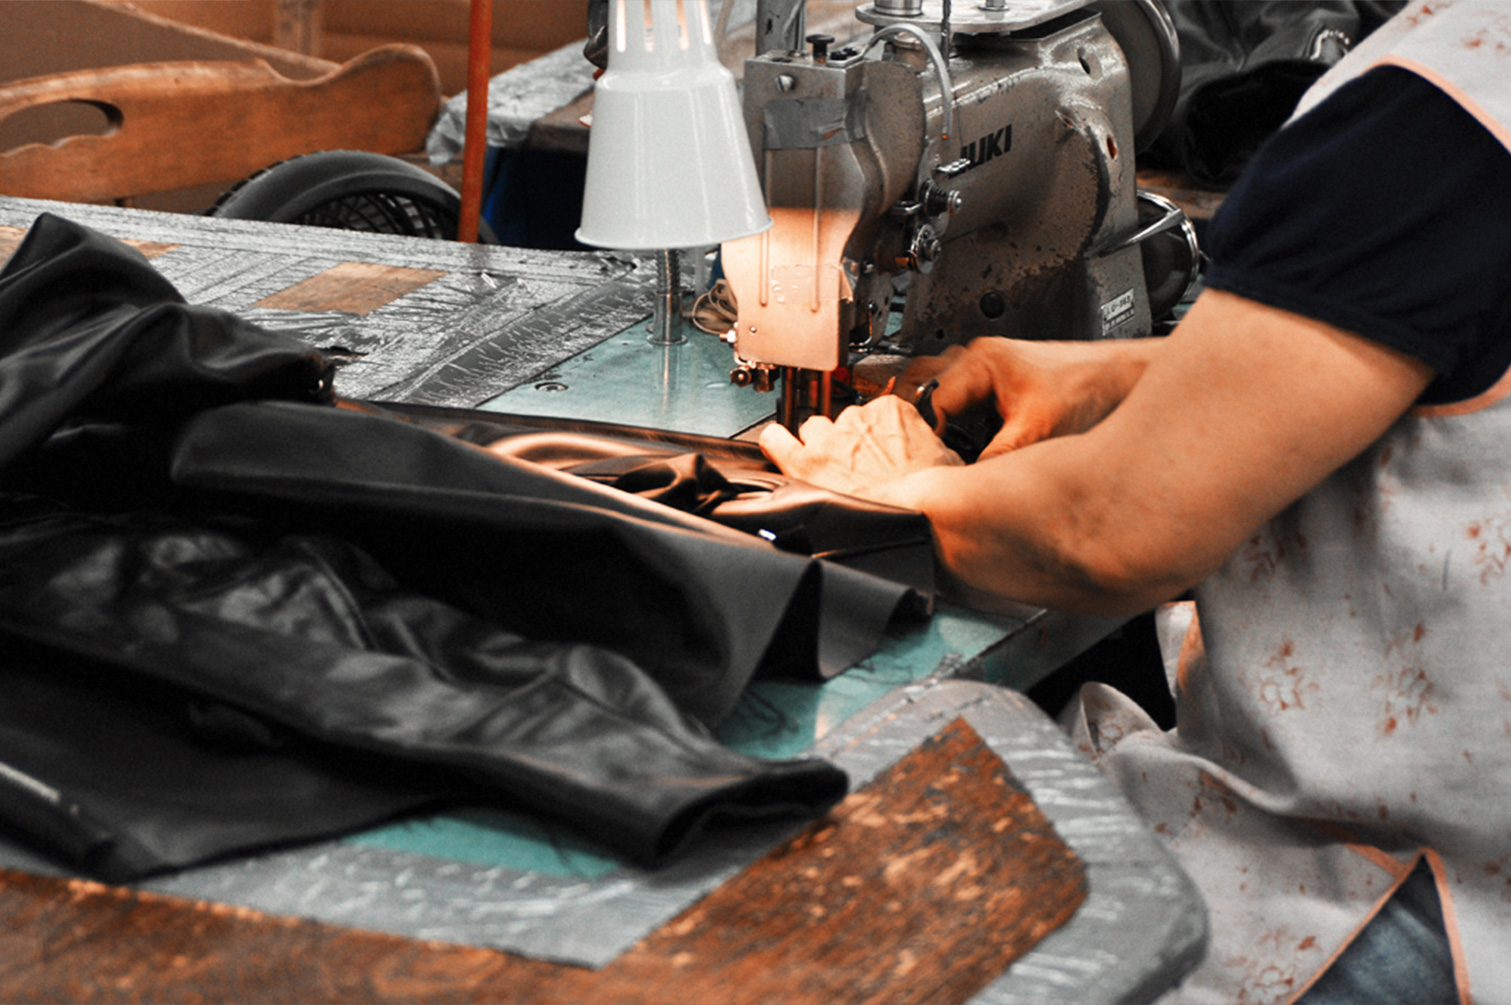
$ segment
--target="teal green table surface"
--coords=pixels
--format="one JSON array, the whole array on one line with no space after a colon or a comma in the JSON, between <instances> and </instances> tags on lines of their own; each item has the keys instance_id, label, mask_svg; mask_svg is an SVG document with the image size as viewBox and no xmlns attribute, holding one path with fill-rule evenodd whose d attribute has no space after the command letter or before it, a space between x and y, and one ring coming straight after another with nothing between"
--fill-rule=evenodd
<instances>
[{"instance_id":1,"label":"teal green table surface","mask_svg":"<svg viewBox=\"0 0 1511 1005\"><path fill-rule=\"evenodd\" d=\"M736 386L728 378L734 362L730 348L714 336L685 324L683 342L661 346L648 341L649 324L641 321L480 406L487 411L621 423L712 436L732 437L764 422L774 413L774 394Z\"/></svg>"},{"instance_id":2,"label":"teal green table surface","mask_svg":"<svg viewBox=\"0 0 1511 1005\"><path fill-rule=\"evenodd\" d=\"M1022 617L974 612L945 605L926 623L893 632L876 653L853 668L825 682L762 680L753 682L716 735L732 748L754 756L773 758L798 757L864 709L897 689L932 679L975 680L1025 690L1121 623L1116 619L1071 618L1048 611L1025 608ZM559 876L598 877L614 872L621 864L597 845L524 815L482 810L439 816L382 827L345 839L354 844Z\"/></svg>"}]
</instances>

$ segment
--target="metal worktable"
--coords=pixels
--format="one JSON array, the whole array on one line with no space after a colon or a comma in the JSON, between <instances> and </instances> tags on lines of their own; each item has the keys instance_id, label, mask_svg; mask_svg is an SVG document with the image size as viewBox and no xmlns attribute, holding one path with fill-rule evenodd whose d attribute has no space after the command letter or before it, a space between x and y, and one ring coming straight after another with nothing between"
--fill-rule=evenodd
<instances>
[{"instance_id":1,"label":"metal worktable","mask_svg":"<svg viewBox=\"0 0 1511 1005\"><path fill-rule=\"evenodd\" d=\"M740 436L768 419L772 400L727 383L728 348L695 330L681 346L651 346L643 329L653 296L654 269L632 258L604 253L554 253L0 198L0 260L40 211L55 212L136 244L190 302L222 307L268 327L294 331L342 361L336 387L343 397L605 420L720 436ZM871 659L823 685L757 681L719 733L734 748L766 757L821 753L847 769L857 789L956 715L967 720L1021 782L1088 868L1089 897L1072 918L977 995L981 1001L1144 998L1178 978L1200 956L1205 936L1204 909L1189 882L1101 775L1020 694L1119 624L1031 608L991 616L943 604L929 623L897 631ZM386 827L353 838L194 870L140 884L145 891L469 946L485 946L592 967L603 966L779 842L792 828L766 827L725 835L669 869L646 873L534 821L492 813L443 817ZM37 876L58 869L15 846L0 845L0 864Z\"/></svg>"}]
</instances>

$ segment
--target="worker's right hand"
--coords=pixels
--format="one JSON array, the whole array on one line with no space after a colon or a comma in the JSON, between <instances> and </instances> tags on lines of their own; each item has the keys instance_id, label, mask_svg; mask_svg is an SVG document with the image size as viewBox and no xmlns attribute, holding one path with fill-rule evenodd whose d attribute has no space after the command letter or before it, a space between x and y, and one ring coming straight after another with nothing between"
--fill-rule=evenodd
<instances>
[{"instance_id":1,"label":"worker's right hand","mask_svg":"<svg viewBox=\"0 0 1511 1005\"><path fill-rule=\"evenodd\" d=\"M935 383L930 400L936 419L935 431L942 433L949 418L981 405L993 406L1004 423L980 455L981 459L1015 450L1043 439L1083 432L1093 427L1122 402L1163 342L1158 338L1055 342L983 337L927 363L919 359L917 369L911 368L903 391L923 383L927 370Z\"/></svg>"}]
</instances>

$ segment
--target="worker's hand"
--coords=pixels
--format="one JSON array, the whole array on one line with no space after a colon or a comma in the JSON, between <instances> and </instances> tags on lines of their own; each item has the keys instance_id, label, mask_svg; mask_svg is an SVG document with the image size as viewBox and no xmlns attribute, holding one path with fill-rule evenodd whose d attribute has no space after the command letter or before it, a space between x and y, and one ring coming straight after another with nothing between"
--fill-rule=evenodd
<instances>
[{"instance_id":1,"label":"worker's hand","mask_svg":"<svg viewBox=\"0 0 1511 1005\"><path fill-rule=\"evenodd\" d=\"M994 406L1004 424L981 454L981 459L1015 450L1046 438L1084 432L1096 425L1124 399L1159 348L1161 339L1055 342L986 337L974 340L965 349L938 357L931 402L941 434L948 419L978 405ZM924 372L909 372L907 386L919 383Z\"/></svg>"},{"instance_id":2,"label":"worker's hand","mask_svg":"<svg viewBox=\"0 0 1511 1005\"><path fill-rule=\"evenodd\" d=\"M937 378L955 364L966 352L965 346L955 345L936 355L921 355L910 358L905 368L889 386L888 392L909 401L916 401L925 387L931 383L937 383Z\"/></svg>"},{"instance_id":3,"label":"worker's hand","mask_svg":"<svg viewBox=\"0 0 1511 1005\"><path fill-rule=\"evenodd\" d=\"M900 482L910 474L941 465L959 466L965 462L937 438L915 408L902 398L888 395L877 398L865 405L848 407L833 421L818 415L803 422L797 437L775 422L762 431L759 442L764 454L786 474L835 491L893 505L910 506L907 494Z\"/></svg>"}]
</instances>

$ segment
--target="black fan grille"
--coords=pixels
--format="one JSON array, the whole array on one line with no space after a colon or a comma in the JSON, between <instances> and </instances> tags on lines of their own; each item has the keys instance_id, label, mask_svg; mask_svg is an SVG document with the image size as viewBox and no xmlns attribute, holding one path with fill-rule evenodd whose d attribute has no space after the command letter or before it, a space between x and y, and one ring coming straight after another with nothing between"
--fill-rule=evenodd
<instances>
[{"instance_id":1,"label":"black fan grille","mask_svg":"<svg viewBox=\"0 0 1511 1005\"><path fill-rule=\"evenodd\" d=\"M406 196L379 192L350 194L321 204L302 214L291 222L330 228L451 240L456 236L458 223L455 214L444 208Z\"/></svg>"}]
</instances>

